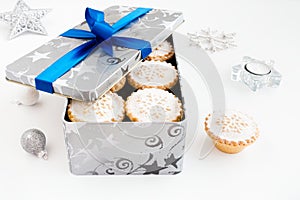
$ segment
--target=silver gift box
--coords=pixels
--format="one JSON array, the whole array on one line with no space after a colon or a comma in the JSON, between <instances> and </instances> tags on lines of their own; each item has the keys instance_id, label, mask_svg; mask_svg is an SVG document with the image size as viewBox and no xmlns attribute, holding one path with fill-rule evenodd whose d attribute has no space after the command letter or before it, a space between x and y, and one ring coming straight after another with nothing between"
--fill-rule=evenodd
<instances>
[{"instance_id":1,"label":"silver gift box","mask_svg":"<svg viewBox=\"0 0 300 200\"><path fill-rule=\"evenodd\" d=\"M112 123L98 124L100 123L75 123L64 120L65 130L65 135L70 165L71 172L76 175L138 175L157 174L171 175L180 173L182 168L185 140L185 121L174 123L140 123L142 124L128 122Z\"/></svg>"},{"instance_id":2,"label":"silver gift box","mask_svg":"<svg viewBox=\"0 0 300 200\"><path fill-rule=\"evenodd\" d=\"M91 55L75 67L61 77L53 83L54 94L55 93L74 99L86 101L93 101L105 93L125 75L137 65L141 60L141 51L113 46L113 57L108 55L99 47L94 50ZM8 80L35 87L35 78L38 75L62 56L71 50L88 41L81 39L74 39L59 36L19 59L6 67L6 77ZM182 13L166 10L154 9L126 27L114 35L115 36L135 38L149 41L153 48L169 37L172 33L183 21ZM104 10L105 16L105 20L111 25L135 9L131 7L117 6L113 6ZM75 27L76 29L89 30L88 26L85 22Z\"/></svg>"},{"instance_id":3,"label":"silver gift box","mask_svg":"<svg viewBox=\"0 0 300 200\"><path fill-rule=\"evenodd\" d=\"M65 106L66 108L63 117L65 136L69 159L70 169L73 174L80 175L137 175L158 174L171 175L180 173L182 170L185 142L185 134L187 121L184 116L181 122L132 122L126 117L123 122L109 123L98 123L76 122L71 122L68 117L67 110L68 100ZM135 89L127 83L118 93L125 100ZM184 108L184 101L181 90L180 77L178 82L170 91L182 101ZM174 57L170 62L177 67L176 56L176 52ZM172 35L168 40L172 43Z\"/></svg>"},{"instance_id":4,"label":"silver gift box","mask_svg":"<svg viewBox=\"0 0 300 200\"><path fill-rule=\"evenodd\" d=\"M184 153L186 123L185 115L181 122L158 122L146 123L132 122L126 117L123 122L107 123L71 122L67 114L67 109L70 99L93 101L109 90L112 86L129 73L142 60L140 51L117 47L114 47L114 56L112 57L103 52L101 48L96 49L90 56L53 83L54 92L67 97L63 119L65 138L71 172L76 175L119 175L176 174L181 173ZM87 41L84 40L59 37L54 39L6 67L6 75L8 80L35 87L34 78L61 56ZM167 39L173 44L171 33L183 22L182 13L155 9L117 33L117 36L131 37L149 41L153 48ZM135 8L114 6L105 10L106 21L112 24ZM123 89L117 93L125 99L135 90L127 82ZM178 82L170 91L181 100L184 107L184 102L181 91L180 77ZM80 29L89 30L85 22L75 27ZM177 67L176 55L170 62Z\"/></svg>"}]
</instances>

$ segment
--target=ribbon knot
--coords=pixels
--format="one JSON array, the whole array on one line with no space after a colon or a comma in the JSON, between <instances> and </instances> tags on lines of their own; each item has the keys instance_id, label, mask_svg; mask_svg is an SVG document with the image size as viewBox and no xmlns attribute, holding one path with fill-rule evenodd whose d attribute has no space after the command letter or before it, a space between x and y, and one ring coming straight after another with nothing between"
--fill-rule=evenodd
<instances>
[{"instance_id":1,"label":"ribbon knot","mask_svg":"<svg viewBox=\"0 0 300 200\"><path fill-rule=\"evenodd\" d=\"M140 39L124 37L117 37L113 35L126 26L148 12L153 9L147 8L138 8L119 20L114 24L112 26L105 22L104 12L88 8L87 7L85 14L86 21L89 26L90 31L75 29L71 29L60 35L64 37L83 39L89 39L91 40L77 47L61 57L35 78L36 89L50 93L54 92L53 88L52 83L69 71L72 68L78 64L83 60L100 44L102 49L109 55L112 56L113 52L112 46L114 45L121 46L127 48L139 50L141 51L141 56L143 59L151 53L151 44L147 41L142 40Z\"/></svg>"},{"instance_id":2,"label":"ribbon knot","mask_svg":"<svg viewBox=\"0 0 300 200\"><path fill-rule=\"evenodd\" d=\"M102 41L107 39L111 37L112 36L114 32L112 28L106 23L100 23L96 22L92 28L91 31L95 35L97 39L102 39Z\"/></svg>"},{"instance_id":3,"label":"ribbon knot","mask_svg":"<svg viewBox=\"0 0 300 200\"><path fill-rule=\"evenodd\" d=\"M109 38L114 34L114 30L113 29L109 24L105 22L104 14L103 12L88 8L89 9L86 9L85 17L91 31L96 37L96 38L100 38L103 40L105 40Z\"/></svg>"}]
</instances>

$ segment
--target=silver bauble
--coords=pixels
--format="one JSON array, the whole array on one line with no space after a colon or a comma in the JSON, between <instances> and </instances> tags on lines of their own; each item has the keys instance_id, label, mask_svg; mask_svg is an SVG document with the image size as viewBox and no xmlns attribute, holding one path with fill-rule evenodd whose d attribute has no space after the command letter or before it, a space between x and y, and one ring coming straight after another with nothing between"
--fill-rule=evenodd
<instances>
[{"instance_id":1,"label":"silver bauble","mask_svg":"<svg viewBox=\"0 0 300 200\"><path fill-rule=\"evenodd\" d=\"M45 148L46 144L46 138L43 132L37 129L30 129L26 131L25 131L22 136L21 139L21 144L24 150L29 153L34 155L40 158L47 159L48 157L47 152Z\"/></svg>"}]
</instances>

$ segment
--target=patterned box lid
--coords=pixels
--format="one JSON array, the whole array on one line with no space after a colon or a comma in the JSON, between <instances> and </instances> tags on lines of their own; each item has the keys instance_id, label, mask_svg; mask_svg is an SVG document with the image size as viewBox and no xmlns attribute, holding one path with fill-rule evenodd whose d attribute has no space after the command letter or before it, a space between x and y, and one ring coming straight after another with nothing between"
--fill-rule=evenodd
<instances>
[{"instance_id":1,"label":"patterned box lid","mask_svg":"<svg viewBox=\"0 0 300 200\"><path fill-rule=\"evenodd\" d=\"M93 101L105 93L117 82L137 65L141 60L141 51L114 46L113 49L113 56L109 56L99 46L84 60L62 76L53 83L54 93L62 95L71 98L84 101ZM87 40L70 38L60 36L50 41L14 62L6 67L6 78L11 81L34 87L35 87L35 78L63 55L82 44L87 42ZM141 17L118 32L113 36L127 37L141 39L150 42L152 49L158 45L171 35L174 30L184 21L182 13L167 10L153 9L145 15ZM104 10L105 16L105 21L110 24L114 23L135 9L136 8L124 6L113 6ZM75 27L76 29L89 30L88 23L85 22Z\"/></svg>"}]
</instances>

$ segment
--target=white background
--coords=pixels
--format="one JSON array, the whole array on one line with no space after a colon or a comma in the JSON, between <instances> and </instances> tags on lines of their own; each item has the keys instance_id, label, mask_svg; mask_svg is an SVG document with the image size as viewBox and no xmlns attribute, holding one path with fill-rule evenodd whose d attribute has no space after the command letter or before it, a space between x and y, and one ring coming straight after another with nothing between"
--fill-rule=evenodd
<instances>
[{"instance_id":1,"label":"white background","mask_svg":"<svg viewBox=\"0 0 300 200\"><path fill-rule=\"evenodd\" d=\"M300 65L299 57L300 47L300 0L256 0L248 1L222 0L198 1L186 0L178 1L150 0L146 1L134 0L113 1L105 0L26 0L31 8L50 8L54 9L42 21L48 32L48 36L25 34L13 40L8 40L9 28L6 24L0 23L0 89L0 119L1 123L0 142L0 199L133 199L294 199L300 199L300 154L299 146L300 136L298 124L300 123L299 110L299 85ZM202 142L206 137L203 131L197 132L198 137L186 153L183 172L175 176L112 176L79 177L70 174L65 149L61 117L64 106L64 98L43 94L39 103L33 107L16 106L11 102L20 90L19 86L5 81L4 70L5 66L54 37L84 20L84 11L87 6L102 10L116 4L170 9L182 11L185 17L185 22L177 31L181 33L193 32L206 27L237 33L238 48L209 55L216 66L222 78L226 94L227 107L237 109L252 115L259 125L261 136L256 143L237 155L224 154L215 149L205 160L198 160ZM282 86L276 89L265 89L254 93L244 86L230 80L231 66L240 62L245 55L261 59L275 59L275 68L283 74ZM49 161L40 160L24 152L20 146L19 141L22 132L33 127L41 128L46 134L48 139ZM0 0L0 12L11 11L17 0ZM199 124L203 123L203 117L208 113L200 113Z\"/></svg>"}]
</instances>

